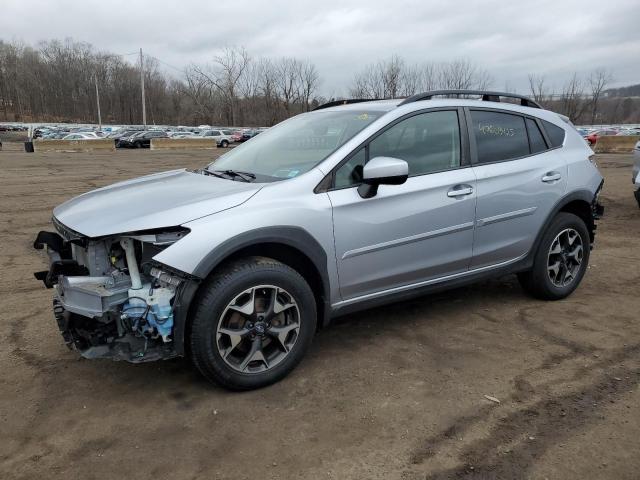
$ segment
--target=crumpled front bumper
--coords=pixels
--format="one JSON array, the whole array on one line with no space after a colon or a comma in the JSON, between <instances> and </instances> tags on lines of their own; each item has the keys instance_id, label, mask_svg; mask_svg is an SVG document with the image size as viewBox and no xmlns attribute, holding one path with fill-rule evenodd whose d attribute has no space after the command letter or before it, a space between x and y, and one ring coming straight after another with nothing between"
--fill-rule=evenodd
<instances>
[{"instance_id":1,"label":"crumpled front bumper","mask_svg":"<svg viewBox=\"0 0 640 480\"><path fill-rule=\"evenodd\" d=\"M59 233L42 231L38 233L33 245L36 250L46 250L50 269L34 273L35 278L43 282L46 287L55 289L53 312L58 327L68 347L79 352L84 358L107 358L135 363L166 359L184 355L184 343L189 307L199 285L198 279L183 275L173 302L174 325L173 330L173 341L169 343L153 342L135 335L126 329L120 318L119 305L125 301L130 283L127 276L112 283L105 283L107 277L91 276L87 268L74 259L74 248L84 248L91 244L89 239L69 230L54 219L54 223Z\"/></svg>"}]
</instances>

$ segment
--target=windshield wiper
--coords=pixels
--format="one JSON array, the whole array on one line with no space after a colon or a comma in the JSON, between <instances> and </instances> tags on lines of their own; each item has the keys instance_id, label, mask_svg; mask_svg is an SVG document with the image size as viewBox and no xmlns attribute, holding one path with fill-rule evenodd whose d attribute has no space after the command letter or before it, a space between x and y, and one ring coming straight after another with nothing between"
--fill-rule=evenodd
<instances>
[{"instance_id":1,"label":"windshield wiper","mask_svg":"<svg viewBox=\"0 0 640 480\"><path fill-rule=\"evenodd\" d=\"M196 173L213 176L220 178L226 178L224 179L228 178L219 173L205 169L198 169L193 171Z\"/></svg>"},{"instance_id":2,"label":"windshield wiper","mask_svg":"<svg viewBox=\"0 0 640 480\"><path fill-rule=\"evenodd\" d=\"M220 175L225 175L233 178L233 179L237 178L243 180L241 181L250 182L256 179L256 177L253 173L233 170L228 169L221 171L219 170L209 171L210 173Z\"/></svg>"}]
</instances>

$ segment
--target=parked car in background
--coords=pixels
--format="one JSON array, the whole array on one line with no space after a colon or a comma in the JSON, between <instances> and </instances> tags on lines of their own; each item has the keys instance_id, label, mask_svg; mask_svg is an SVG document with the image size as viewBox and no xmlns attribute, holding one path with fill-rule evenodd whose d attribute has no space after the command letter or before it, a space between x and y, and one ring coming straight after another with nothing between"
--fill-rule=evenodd
<instances>
[{"instance_id":1,"label":"parked car in background","mask_svg":"<svg viewBox=\"0 0 640 480\"><path fill-rule=\"evenodd\" d=\"M136 134L141 132L143 130L135 129L123 129L112 132L108 136L108 138L112 138L112 139L116 140Z\"/></svg>"},{"instance_id":2,"label":"parked car in background","mask_svg":"<svg viewBox=\"0 0 640 480\"><path fill-rule=\"evenodd\" d=\"M231 131L225 131L217 129L203 131L200 136L203 138L211 138L215 139L218 147L227 148L234 141L233 136Z\"/></svg>"},{"instance_id":3,"label":"parked car in background","mask_svg":"<svg viewBox=\"0 0 640 480\"><path fill-rule=\"evenodd\" d=\"M200 135L196 135L196 134L190 131L181 131L179 132L172 132L168 134L170 138L182 139L195 138L200 138Z\"/></svg>"},{"instance_id":4,"label":"parked car in background","mask_svg":"<svg viewBox=\"0 0 640 480\"><path fill-rule=\"evenodd\" d=\"M634 184L636 189L634 193L636 199L639 207L640 207L640 141L638 141L635 146L633 151L634 155L634 159L633 174L632 180Z\"/></svg>"},{"instance_id":5,"label":"parked car in background","mask_svg":"<svg viewBox=\"0 0 640 480\"><path fill-rule=\"evenodd\" d=\"M119 148L150 148L151 139L156 138L168 138L168 134L164 131L152 130L150 131L146 131L138 132L130 136L121 138L116 146Z\"/></svg>"},{"instance_id":6,"label":"parked car in background","mask_svg":"<svg viewBox=\"0 0 640 480\"><path fill-rule=\"evenodd\" d=\"M71 133L63 137L62 140L95 140L100 138L95 133L91 132L74 132L76 133Z\"/></svg>"},{"instance_id":7,"label":"parked car in background","mask_svg":"<svg viewBox=\"0 0 640 480\"><path fill-rule=\"evenodd\" d=\"M633 128L624 128L619 131L617 135L626 136L631 136L640 135L640 128L635 128L631 127Z\"/></svg>"},{"instance_id":8,"label":"parked car in background","mask_svg":"<svg viewBox=\"0 0 640 480\"><path fill-rule=\"evenodd\" d=\"M596 130L587 135L586 138L587 142L592 146L596 144L599 137L602 136L612 136L616 135L620 132L615 129L599 129L601 130Z\"/></svg>"},{"instance_id":9,"label":"parked car in background","mask_svg":"<svg viewBox=\"0 0 640 480\"><path fill-rule=\"evenodd\" d=\"M241 131L236 133L237 134L232 135L233 140L238 143L241 143L246 141L252 138L260 133L260 131L256 129L245 129Z\"/></svg>"}]
</instances>

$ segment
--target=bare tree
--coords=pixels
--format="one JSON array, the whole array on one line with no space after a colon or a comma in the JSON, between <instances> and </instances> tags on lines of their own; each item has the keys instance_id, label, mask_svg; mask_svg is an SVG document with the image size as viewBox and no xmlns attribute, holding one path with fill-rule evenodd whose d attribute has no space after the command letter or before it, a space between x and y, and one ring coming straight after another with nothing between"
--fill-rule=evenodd
<instances>
[{"instance_id":1,"label":"bare tree","mask_svg":"<svg viewBox=\"0 0 640 480\"><path fill-rule=\"evenodd\" d=\"M595 124L598 111L599 102L603 92L608 84L612 81L612 74L604 68L598 68L589 74L588 83L591 95L591 124Z\"/></svg>"},{"instance_id":2,"label":"bare tree","mask_svg":"<svg viewBox=\"0 0 640 480\"><path fill-rule=\"evenodd\" d=\"M315 94L319 84L319 74L314 65L307 61L301 63L301 67L299 72L300 94L300 100L303 106L303 111L309 111L311 100Z\"/></svg>"},{"instance_id":3,"label":"bare tree","mask_svg":"<svg viewBox=\"0 0 640 480\"><path fill-rule=\"evenodd\" d=\"M564 85L560 97L560 101L563 113L570 118L571 122L577 122L579 117L582 115L587 105L584 99L584 86L577 73L574 73Z\"/></svg>"},{"instance_id":4,"label":"bare tree","mask_svg":"<svg viewBox=\"0 0 640 480\"><path fill-rule=\"evenodd\" d=\"M546 84L546 80L544 75L528 74L529 90L535 101L543 105L549 99L549 95Z\"/></svg>"},{"instance_id":5,"label":"bare tree","mask_svg":"<svg viewBox=\"0 0 640 480\"><path fill-rule=\"evenodd\" d=\"M275 63L275 76L276 88L281 101L288 117L292 112L292 105L298 101L300 96L301 63L294 58L288 58L284 57Z\"/></svg>"}]
</instances>

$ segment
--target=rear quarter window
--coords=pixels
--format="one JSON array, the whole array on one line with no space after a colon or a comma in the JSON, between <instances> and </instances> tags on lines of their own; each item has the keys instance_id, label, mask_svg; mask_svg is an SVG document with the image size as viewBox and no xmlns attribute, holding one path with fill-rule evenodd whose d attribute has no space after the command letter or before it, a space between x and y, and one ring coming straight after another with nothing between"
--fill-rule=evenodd
<instances>
[{"instance_id":1,"label":"rear quarter window","mask_svg":"<svg viewBox=\"0 0 640 480\"><path fill-rule=\"evenodd\" d=\"M542 122L545 130L553 148L562 146L564 142L565 136L565 130L547 121L543 120Z\"/></svg>"}]
</instances>

